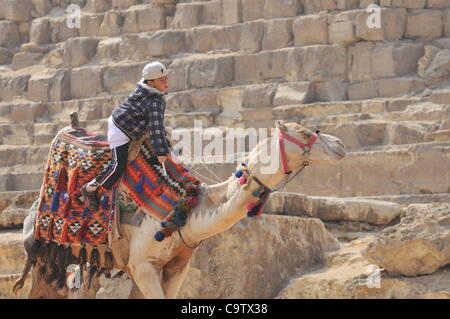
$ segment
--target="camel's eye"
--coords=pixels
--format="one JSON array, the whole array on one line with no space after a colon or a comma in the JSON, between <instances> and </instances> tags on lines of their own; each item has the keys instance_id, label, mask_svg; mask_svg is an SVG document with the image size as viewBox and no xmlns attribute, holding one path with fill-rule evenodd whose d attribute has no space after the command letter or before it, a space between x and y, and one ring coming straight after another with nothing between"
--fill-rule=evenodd
<instances>
[{"instance_id":1,"label":"camel's eye","mask_svg":"<svg viewBox=\"0 0 450 319\"><path fill-rule=\"evenodd\" d=\"M300 132L307 138L311 138L313 134L314 133L310 130L306 128L302 129Z\"/></svg>"}]
</instances>

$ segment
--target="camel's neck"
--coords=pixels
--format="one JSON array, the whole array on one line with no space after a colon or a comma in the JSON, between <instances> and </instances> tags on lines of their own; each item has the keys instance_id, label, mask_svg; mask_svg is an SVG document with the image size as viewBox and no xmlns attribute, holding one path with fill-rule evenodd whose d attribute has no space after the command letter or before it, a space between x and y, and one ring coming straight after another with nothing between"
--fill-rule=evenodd
<instances>
[{"instance_id":1,"label":"camel's neck","mask_svg":"<svg viewBox=\"0 0 450 319\"><path fill-rule=\"evenodd\" d=\"M259 199L251 194L260 187L253 179L247 189L243 189L243 185L239 184L233 175L225 182L205 188L200 203L192 213L184 230L187 236L193 241L199 241L219 233L227 230L240 220L247 216L247 205ZM258 163L256 156L250 156L248 165L251 172L263 183L268 187L272 188L282 180L284 175L280 167L275 168L271 174L267 173L262 169L262 165Z\"/></svg>"}]
</instances>

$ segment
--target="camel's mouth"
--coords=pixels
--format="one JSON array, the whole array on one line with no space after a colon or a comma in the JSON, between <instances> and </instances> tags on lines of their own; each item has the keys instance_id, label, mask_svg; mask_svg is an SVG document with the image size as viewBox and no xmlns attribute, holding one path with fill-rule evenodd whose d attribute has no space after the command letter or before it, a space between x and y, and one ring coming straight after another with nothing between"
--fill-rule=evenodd
<instances>
[{"instance_id":1,"label":"camel's mouth","mask_svg":"<svg viewBox=\"0 0 450 319\"><path fill-rule=\"evenodd\" d=\"M329 136L325 134L321 134L319 135L329 152L331 152L334 157L335 160L339 160L343 159L346 155L345 148L345 146L339 138Z\"/></svg>"}]
</instances>

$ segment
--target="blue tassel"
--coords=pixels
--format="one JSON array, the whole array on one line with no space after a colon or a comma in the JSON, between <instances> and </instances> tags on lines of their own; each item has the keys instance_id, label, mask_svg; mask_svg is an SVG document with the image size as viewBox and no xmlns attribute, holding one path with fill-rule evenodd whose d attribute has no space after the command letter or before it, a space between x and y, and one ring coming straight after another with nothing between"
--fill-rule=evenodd
<instances>
[{"instance_id":1,"label":"blue tassel","mask_svg":"<svg viewBox=\"0 0 450 319\"><path fill-rule=\"evenodd\" d=\"M236 178L240 178L243 174L243 171L242 170L238 170L237 172L236 170L235 176Z\"/></svg>"},{"instance_id":2,"label":"blue tassel","mask_svg":"<svg viewBox=\"0 0 450 319\"><path fill-rule=\"evenodd\" d=\"M104 208L105 210L108 209L108 204L107 206L109 198L108 196L103 196L103 199L101 205L103 210Z\"/></svg>"},{"instance_id":3,"label":"blue tassel","mask_svg":"<svg viewBox=\"0 0 450 319\"><path fill-rule=\"evenodd\" d=\"M83 210L82 215L83 220L88 214L89 213L89 209L87 207Z\"/></svg>"},{"instance_id":4,"label":"blue tassel","mask_svg":"<svg viewBox=\"0 0 450 319\"><path fill-rule=\"evenodd\" d=\"M59 208L59 201L60 193L59 191L55 191L52 200L51 211L54 212L56 212Z\"/></svg>"},{"instance_id":5,"label":"blue tassel","mask_svg":"<svg viewBox=\"0 0 450 319\"><path fill-rule=\"evenodd\" d=\"M142 174L140 179L138 183L137 183L135 187L135 191L138 193L142 193L143 191L143 183L144 179L143 174Z\"/></svg>"},{"instance_id":6,"label":"blue tassel","mask_svg":"<svg viewBox=\"0 0 450 319\"><path fill-rule=\"evenodd\" d=\"M164 240L165 236L163 232L162 231L158 231L155 235L154 237L156 241L160 242Z\"/></svg>"},{"instance_id":7,"label":"blue tassel","mask_svg":"<svg viewBox=\"0 0 450 319\"><path fill-rule=\"evenodd\" d=\"M248 217L253 217L257 215L258 215L259 212L261 208L263 203L261 202L260 202L252 208L247 214Z\"/></svg>"},{"instance_id":8,"label":"blue tassel","mask_svg":"<svg viewBox=\"0 0 450 319\"><path fill-rule=\"evenodd\" d=\"M161 227L165 228L167 225L167 221L161 221Z\"/></svg>"}]
</instances>

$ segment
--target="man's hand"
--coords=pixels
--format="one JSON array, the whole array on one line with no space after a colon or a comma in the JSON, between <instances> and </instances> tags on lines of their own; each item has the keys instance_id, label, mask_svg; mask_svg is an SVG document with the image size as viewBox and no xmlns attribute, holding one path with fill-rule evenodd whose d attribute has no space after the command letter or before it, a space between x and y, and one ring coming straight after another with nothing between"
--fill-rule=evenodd
<instances>
[{"instance_id":1,"label":"man's hand","mask_svg":"<svg viewBox=\"0 0 450 319\"><path fill-rule=\"evenodd\" d=\"M167 156L157 156L158 161L162 164L166 161Z\"/></svg>"}]
</instances>

